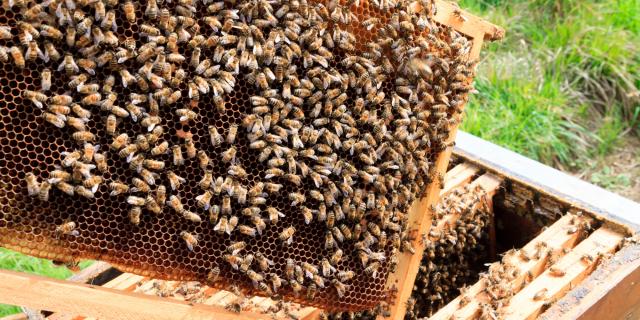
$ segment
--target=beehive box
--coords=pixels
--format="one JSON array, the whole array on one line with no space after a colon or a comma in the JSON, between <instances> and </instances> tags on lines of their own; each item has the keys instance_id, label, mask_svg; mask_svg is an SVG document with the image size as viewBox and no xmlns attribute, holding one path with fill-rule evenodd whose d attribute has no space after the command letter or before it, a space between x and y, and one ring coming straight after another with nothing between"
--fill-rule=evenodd
<instances>
[{"instance_id":1,"label":"beehive box","mask_svg":"<svg viewBox=\"0 0 640 320\"><path fill-rule=\"evenodd\" d=\"M434 202L460 113L472 86L473 62L485 37L500 38L501 30L440 2L259 2L251 3L183 1L138 5L128 1L40 2L8 2L0 14L7 24L2 30L3 98L0 144L6 156L1 160L2 198L1 242L8 248L69 263L82 258L103 259L126 271L173 280L199 280L221 288L236 283L245 292L271 294L279 289L278 278L285 278L289 284L277 292L289 298L329 309L356 310L407 295L423 249L415 233L429 225L428 206ZM318 275L323 258L335 257L339 242L346 257Z\"/></svg>"}]
</instances>

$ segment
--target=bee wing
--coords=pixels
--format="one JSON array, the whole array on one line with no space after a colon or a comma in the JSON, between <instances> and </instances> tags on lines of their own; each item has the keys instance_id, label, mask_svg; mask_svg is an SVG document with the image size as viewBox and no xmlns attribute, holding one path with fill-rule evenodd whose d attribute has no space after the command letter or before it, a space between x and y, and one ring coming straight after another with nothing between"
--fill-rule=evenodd
<instances>
[{"instance_id":1,"label":"bee wing","mask_svg":"<svg viewBox=\"0 0 640 320\"><path fill-rule=\"evenodd\" d=\"M215 231L219 231L221 229L222 225L222 220L224 219L220 219L218 223L215 225L213 230Z\"/></svg>"},{"instance_id":2,"label":"bee wing","mask_svg":"<svg viewBox=\"0 0 640 320\"><path fill-rule=\"evenodd\" d=\"M229 223L227 223L227 225L225 227L225 233L228 233L226 234L231 235L231 233L233 230Z\"/></svg>"}]
</instances>

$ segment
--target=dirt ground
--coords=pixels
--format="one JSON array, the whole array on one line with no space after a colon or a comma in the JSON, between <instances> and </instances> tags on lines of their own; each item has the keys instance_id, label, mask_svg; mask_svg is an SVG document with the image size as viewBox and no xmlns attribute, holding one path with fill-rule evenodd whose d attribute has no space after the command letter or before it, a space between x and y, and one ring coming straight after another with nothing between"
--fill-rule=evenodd
<instances>
[{"instance_id":1,"label":"dirt ground","mask_svg":"<svg viewBox=\"0 0 640 320\"><path fill-rule=\"evenodd\" d=\"M597 161L595 160L590 163L589 168L581 172L574 173L576 176L601 186L602 187L638 202L640 202L640 137L626 137L613 152L602 160Z\"/></svg>"}]
</instances>

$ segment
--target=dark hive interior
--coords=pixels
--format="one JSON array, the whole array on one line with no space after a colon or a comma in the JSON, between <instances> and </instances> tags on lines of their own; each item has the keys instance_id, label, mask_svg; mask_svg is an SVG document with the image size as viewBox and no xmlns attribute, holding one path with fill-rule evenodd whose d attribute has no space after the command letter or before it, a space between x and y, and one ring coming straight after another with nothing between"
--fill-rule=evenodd
<instances>
[{"instance_id":1,"label":"dark hive interior","mask_svg":"<svg viewBox=\"0 0 640 320\"><path fill-rule=\"evenodd\" d=\"M412 203L438 175L432 163L443 149L471 88L473 65L467 58L470 46L466 38L433 21L434 2L378 1L327 2L285 1L177 1L57 0L45 2L11 1L0 9L0 211L0 244L9 248L55 260L101 259L130 272L166 279L202 281L221 288L236 283L242 290L260 294L276 294L331 310L356 310L368 308L387 298L386 276L394 270L399 252L412 250L407 234L405 214Z\"/></svg>"}]
</instances>

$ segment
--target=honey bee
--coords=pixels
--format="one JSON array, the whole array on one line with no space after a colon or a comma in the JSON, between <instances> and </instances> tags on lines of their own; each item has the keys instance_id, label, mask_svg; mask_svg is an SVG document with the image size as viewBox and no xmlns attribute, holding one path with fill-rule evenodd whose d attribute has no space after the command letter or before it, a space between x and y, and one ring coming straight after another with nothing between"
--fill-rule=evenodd
<instances>
[{"instance_id":1,"label":"honey bee","mask_svg":"<svg viewBox=\"0 0 640 320\"><path fill-rule=\"evenodd\" d=\"M11 27L7 26L0 26L0 39L3 40L11 39L13 36L11 33Z\"/></svg>"},{"instance_id":2,"label":"honey bee","mask_svg":"<svg viewBox=\"0 0 640 320\"><path fill-rule=\"evenodd\" d=\"M182 213L184 218L192 222L199 223L202 221L200 216L197 214L187 210L184 210Z\"/></svg>"},{"instance_id":3,"label":"honey bee","mask_svg":"<svg viewBox=\"0 0 640 320\"><path fill-rule=\"evenodd\" d=\"M271 273L270 275L270 279L273 289L274 292L277 292L282 286L282 285L286 283L286 281L282 279L275 273Z\"/></svg>"},{"instance_id":4,"label":"honey bee","mask_svg":"<svg viewBox=\"0 0 640 320\"><path fill-rule=\"evenodd\" d=\"M333 287L336 289L336 292L339 298L345 297L344 296L346 289L347 291L347 286L345 285L337 279L333 279L332 282Z\"/></svg>"},{"instance_id":5,"label":"honey bee","mask_svg":"<svg viewBox=\"0 0 640 320\"><path fill-rule=\"evenodd\" d=\"M65 55L64 60L59 65L57 69L57 71L65 70L65 71L69 76L71 75L79 72L79 67L76 63L72 55L68 53L66 54Z\"/></svg>"},{"instance_id":6,"label":"honey bee","mask_svg":"<svg viewBox=\"0 0 640 320\"><path fill-rule=\"evenodd\" d=\"M555 277L561 277L565 276L566 272L563 270L555 266L553 266L549 268L549 274Z\"/></svg>"},{"instance_id":7,"label":"honey bee","mask_svg":"<svg viewBox=\"0 0 640 320\"><path fill-rule=\"evenodd\" d=\"M306 201L306 197L302 194L300 193L294 192L289 194L289 199L292 200L291 206L296 206L305 202Z\"/></svg>"},{"instance_id":8,"label":"honey bee","mask_svg":"<svg viewBox=\"0 0 640 320\"><path fill-rule=\"evenodd\" d=\"M330 262L334 265L338 264L342 259L343 253L344 252L340 249L337 249L332 255L330 259Z\"/></svg>"},{"instance_id":9,"label":"honey bee","mask_svg":"<svg viewBox=\"0 0 640 320\"><path fill-rule=\"evenodd\" d=\"M256 230L257 230L258 234L262 235L262 233L266 228L266 224L263 219L263 218L258 215L252 215L251 218L251 220L254 225Z\"/></svg>"},{"instance_id":10,"label":"honey bee","mask_svg":"<svg viewBox=\"0 0 640 320\"><path fill-rule=\"evenodd\" d=\"M230 196L225 196L224 198L223 196L222 213L225 214L230 214L231 212L231 200ZM225 181L223 184L222 188L224 189L224 185L227 185L231 184L230 181L230 179L225 179Z\"/></svg>"},{"instance_id":11,"label":"honey bee","mask_svg":"<svg viewBox=\"0 0 640 320\"><path fill-rule=\"evenodd\" d=\"M214 231L215 231L220 234L227 232L229 230L228 223L228 218L225 216L221 217L218 222L214 227ZM230 234L230 231L227 233Z\"/></svg>"},{"instance_id":12,"label":"honey bee","mask_svg":"<svg viewBox=\"0 0 640 320\"><path fill-rule=\"evenodd\" d=\"M184 164L185 163L185 159L184 159L181 146L177 145L171 146L173 158L173 164L176 166L180 166Z\"/></svg>"},{"instance_id":13,"label":"honey bee","mask_svg":"<svg viewBox=\"0 0 640 320\"><path fill-rule=\"evenodd\" d=\"M158 170L162 170L165 168L165 164L163 161L150 159L146 159L143 161L143 165L148 169L158 171Z\"/></svg>"},{"instance_id":14,"label":"honey bee","mask_svg":"<svg viewBox=\"0 0 640 320\"><path fill-rule=\"evenodd\" d=\"M132 75L131 74L128 70L124 69L120 69L119 72L121 79L123 87L127 88L130 85L136 82L136 78ZM122 60L122 58L119 59Z\"/></svg>"},{"instance_id":15,"label":"honey bee","mask_svg":"<svg viewBox=\"0 0 640 320\"><path fill-rule=\"evenodd\" d=\"M377 273L380 268L381 264L379 264L381 263L376 261L368 265L364 270L364 272L374 278L378 277L377 276Z\"/></svg>"},{"instance_id":16,"label":"honey bee","mask_svg":"<svg viewBox=\"0 0 640 320\"><path fill-rule=\"evenodd\" d=\"M179 197L175 195L171 195L168 200L167 203L169 206L171 208L177 212L179 213L183 213L185 210L181 201Z\"/></svg>"},{"instance_id":17,"label":"honey bee","mask_svg":"<svg viewBox=\"0 0 640 320\"><path fill-rule=\"evenodd\" d=\"M262 253L258 252L255 256L260 270L264 271L268 271L269 267L274 265L274 262L264 256ZM278 290L274 288L274 292Z\"/></svg>"},{"instance_id":18,"label":"honey bee","mask_svg":"<svg viewBox=\"0 0 640 320\"><path fill-rule=\"evenodd\" d=\"M162 208L156 199L155 199L150 195L146 197L145 202L146 200L145 208L149 211L157 215L161 212L162 212ZM201 221L196 221L199 222Z\"/></svg>"},{"instance_id":19,"label":"honey bee","mask_svg":"<svg viewBox=\"0 0 640 320\"><path fill-rule=\"evenodd\" d=\"M535 301L543 300L546 297L548 290L547 288L543 288L534 294L533 299Z\"/></svg>"},{"instance_id":20,"label":"honey bee","mask_svg":"<svg viewBox=\"0 0 640 320\"><path fill-rule=\"evenodd\" d=\"M28 195L31 196L39 195L41 188L37 178L33 173L27 173L26 177L25 175L25 180L27 185Z\"/></svg>"},{"instance_id":21,"label":"honey bee","mask_svg":"<svg viewBox=\"0 0 640 320\"><path fill-rule=\"evenodd\" d=\"M56 61L60 60L62 57L58 50L55 47L52 43L47 41L44 45L45 50L44 57L45 62L48 62L51 58L51 60Z\"/></svg>"},{"instance_id":22,"label":"honey bee","mask_svg":"<svg viewBox=\"0 0 640 320\"><path fill-rule=\"evenodd\" d=\"M78 195L82 196L89 199L93 199L94 197L94 192L91 190L81 185L77 186L75 186L74 193Z\"/></svg>"},{"instance_id":23,"label":"honey bee","mask_svg":"<svg viewBox=\"0 0 640 320\"><path fill-rule=\"evenodd\" d=\"M10 49L4 46L0 46L0 61L5 63L9 61L9 57ZM49 58L47 57L45 56L45 58Z\"/></svg>"},{"instance_id":24,"label":"honey bee","mask_svg":"<svg viewBox=\"0 0 640 320\"><path fill-rule=\"evenodd\" d=\"M314 299L317 292L317 287L315 283L311 283L307 288L306 299L308 300L312 300Z\"/></svg>"},{"instance_id":25,"label":"honey bee","mask_svg":"<svg viewBox=\"0 0 640 320\"><path fill-rule=\"evenodd\" d=\"M179 121L182 122L186 122L196 120L198 116L194 111L184 108L180 109L176 109L176 115L180 116Z\"/></svg>"},{"instance_id":26,"label":"honey bee","mask_svg":"<svg viewBox=\"0 0 640 320\"><path fill-rule=\"evenodd\" d=\"M256 282L260 282L264 280L264 276L252 270L248 270L246 273L247 275L252 281Z\"/></svg>"},{"instance_id":27,"label":"honey bee","mask_svg":"<svg viewBox=\"0 0 640 320\"><path fill-rule=\"evenodd\" d=\"M194 251L194 246L196 246L198 242L198 236L190 233L186 231L181 231L180 236L185 242L185 243L187 247L190 251Z\"/></svg>"},{"instance_id":28,"label":"honey bee","mask_svg":"<svg viewBox=\"0 0 640 320\"><path fill-rule=\"evenodd\" d=\"M49 91L51 87L51 70L47 68L46 68L42 71L41 78L41 87L42 91Z\"/></svg>"},{"instance_id":29,"label":"honey bee","mask_svg":"<svg viewBox=\"0 0 640 320\"><path fill-rule=\"evenodd\" d=\"M171 189L175 191L179 188L180 188L181 184L186 183L186 179L179 176L172 171L168 171L166 174L167 178L169 181Z\"/></svg>"},{"instance_id":30,"label":"honey bee","mask_svg":"<svg viewBox=\"0 0 640 320\"><path fill-rule=\"evenodd\" d=\"M290 285L294 293L295 294L297 295L302 290L302 286L297 280L293 279L292 278L289 282Z\"/></svg>"},{"instance_id":31,"label":"honey bee","mask_svg":"<svg viewBox=\"0 0 640 320\"><path fill-rule=\"evenodd\" d=\"M214 126L209 126L209 131L211 143L214 147L218 146L222 143L223 139L221 135L218 132L217 128Z\"/></svg>"},{"instance_id":32,"label":"honey bee","mask_svg":"<svg viewBox=\"0 0 640 320\"><path fill-rule=\"evenodd\" d=\"M95 140L96 136L92 133L88 131L77 131L79 132L75 132L72 134L72 138L78 142L90 142Z\"/></svg>"},{"instance_id":33,"label":"honey bee","mask_svg":"<svg viewBox=\"0 0 640 320\"><path fill-rule=\"evenodd\" d=\"M197 200L198 205L206 210L208 210L210 206L210 202L213 195L211 191L207 190L205 193L196 197L196 202Z\"/></svg>"},{"instance_id":34,"label":"honey bee","mask_svg":"<svg viewBox=\"0 0 640 320\"><path fill-rule=\"evenodd\" d=\"M49 177L48 181L52 184L56 184L60 182L65 181L65 182L71 180L72 176L69 172L63 170L57 169L49 173Z\"/></svg>"},{"instance_id":35,"label":"honey bee","mask_svg":"<svg viewBox=\"0 0 640 320\"><path fill-rule=\"evenodd\" d=\"M326 231L325 236L325 249L330 250L328 249L336 248L337 246L334 237L330 231Z\"/></svg>"},{"instance_id":36,"label":"honey bee","mask_svg":"<svg viewBox=\"0 0 640 320\"><path fill-rule=\"evenodd\" d=\"M238 231L243 234L248 236L255 237L257 233L257 231L255 228L245 225L239 225L238 227Z\"/></svg>"},{"instance_id":37,"label":"honey bee","mask_svg":"<svg viewBox=\"0 0 640 320\"><path fill-rule=\"evenodd\" d=\"M287 245L291 245L293 241L293 236L296 230L296 228L291 226L286 228L279 234L279 238L283 243Z\"/></svg>"},{"instance_id":38,"label":"honey bee","mask_svg":"<svg viewBox=\"0 0 640 320\"><path fill-rule=\"evenodd\" d=\"M269 218L269 221L272 223L277 223L279 219L280 218L284 218L285 216L284 214L275 208L273 207L268 207L266 210L268 214Z\"/></svg>"},{"instance_id":39,"label":"honey bee","mask_svg":"<svg viewBox=\"0 0 640 320\"><path fill-rule=\"evenodd\" d=\"M229 127L229 130L226 138L226 142L230 144L233 144L235 141L238 130L238 125L236 124L234 124Z\"/></svg>"},{"instance_id":40,"label":"honey bee","mask_svg":"<svg viewBox=\"0 0 640 320\"><path fill-rule=\"evenodd\" d=\"M278 193L283 187L283 185L281 184L274 183L270 182L266 182L265 185L265 189L268 193L273 194Z\"/></svg>"},{"instance_id":41,"label":"honey bee","mask_svg":"<svg viewBox=\"0 0 640 320\"><path fill-rule=\"evenodd\" d=\"M144 206L146 202L145 198L143 198L135 196L128 196L127 199L127 203L134 206Z\"/></svg>"},{"instance_id":42,"label":"honey bee","mask_svg":"<svg viewBox=\"0 0 640 320\"><path fill-rule=\"evenodd\" d=\"M151 191L151 189L149 185L143 180L136 177L135 176L132 180L133 188L131 188L131 192L138 192L147 193Z\"/></svg>"},{"instance_id":43,"label":"honey bee","mask_svg":"<svg viewBox=\"0 0 640 320\"><path fill-rule=\"evenodd\" d=\"M68 195L73 196L75 193L75 187L68 183L63 181L58 181L60 182L55 183L56 188Z\"/></svg>"},{"instance_id":44,"label":"honey bee","mask_svg":"<svg viewBox=\"0 0 640 320\"><path fill-rule=\"evenodd\" d=\"M70 106L71 109L79 118L87 120L92 116L91 112L85 109L78 104L74 103Z\"/></svg>"},{"instance_id":45,"label":"honey bee","mask_svg":"<svg viewBox=\"0 0 640 320\"><path fill-rule=\"evenodd\" d=\"M83 186L90 189L92 193L96 192L99 186L103 181L103 178L100 176L91 176L89 177L83 181Z\"/></svg>"},{"instance_id":46,"label":"honey bee","mask_svg":"<svg viewBox=\"0 0 640 320\"><path fill-rule=\"evenodd\" d=\"M247 173L244 168L243 168L239 165L231 165L228 170L227 173L231 175L232 176L242 179L246 178L248 174Z\"/></svg>"},{"instance_id":47,"label":"honey bee","mask_svg":"<svg viewBox=\"0 0 640 320\"><path fill-rule=\"evenodd\" d=\"M197 153L197 150L193 141L194 140L190 138L186 138L185 141L185 148L187 156L189 159L196 157Z\"/></svg>"},{"instance_id":48,"label":"honey bee","mask_svg":"<svg viewBox=\"0 0 640 320\"><path fill-rule=\"evenodd\" d=\"M15 64L18 68L23 69L26 65L25 57L24 56L22 50L18 47L14 46L10 48L10 52L11 56L13 59Z\"/></svg>"},{"instance_id":49,"label":"honey bee","mask_svg":"<svg viewBox=\"0 0 640 320\"><path fill-rule=\"evenodd\" d=\"M151 149L150 153L155 156L158 155L165 154L168 152L169 146L168 142L167 141L163 141L163 142L157 145Z\"/></svg>"},{"instance_id":50,"label":"honey bee","mask_svg":"<svg viewBox=\"0 0 640 320\"><path fill-rule=\"evenodd\" d=\"M109 188L111 191L110 195L112 196L116 196L121 194L126 193L129 191L129 186L123 183L116 181L114 181L109 184Z\"/></svg>"},{"instance_id":51,"label":"honey bee","mask_svg":"<svg viewBox=\"0 0 640 320\"><path fill-rule=\"evenodd\" d=\"M48 97L44 94L39 92L29 90L25 90L23 91L22 92L22 97L31 101L39 108L42 109L43 105L43 103L47 101Z\"/></svg>"},{"instance_id":52,"label":"honey bee","mask_svg":"<svg viewBox=\"0 0 640 320\"><path fill-rule=\"evenodd\" d=\"M131 1L126 1L123 5L123 10L125 14L126 19L131 23L134 23L136 20L136 15L135 11L136 11L134 3Z\"/></svg>"},{"instance_id":53,"label":"honey bee","mask_svg":"<svg viewBox=\"0 0 640 320\"><path fill-rule=\"evenodd\" d=\"M126 133L122 133L114 138L112 143L111 144L111 148L115 150L121 150L121 149L129 144L129 138L127 134Z\"/></svg>"},{"instance_id":54,"label":"honey bee","mask_svg":"<svg viewBox=\"0 0 640 320\"><path fill-rule=\"evenodd\" d=\"M129 211L129 219L131 223L137 226L140 222L140 218L142 211L141 213L141 208L137 206L133 206Z\"/></svg>"},{"instance_id":55,"label":"honey bee","mask_svg":"<svg viewBox=\"0 0 640 320\"><path fill-rule=\"evenodd\" d=\"M55 95L50 98L49 99L50 103L59 105L63 105L68 106L72 103L73 99L71 96L67 95Z\"/></svg>"},{"instance_id":56,"label":"honey bee","mask_svg":"<svg viewBox=\"0 0 640 320\"><path fill-rule=\"evenodd\" d=\"M216 266L208 273L207 278L208 283L216 283L220 275L220 268L217 266ZM150 0L152 1L154 0Z\"/></svg>"},{"instance_id":57,"label":"honey bee","mask_svg":"<svg viewBox=\"0 0 640 320\"><path fill-rule=\"evenodd\" d=\"M55 230L57 234L61 235L78 236L80 235L79 231L75 229L77 226L75 222L69 221L57 226Z\"/></svg>"}]
</instances>

